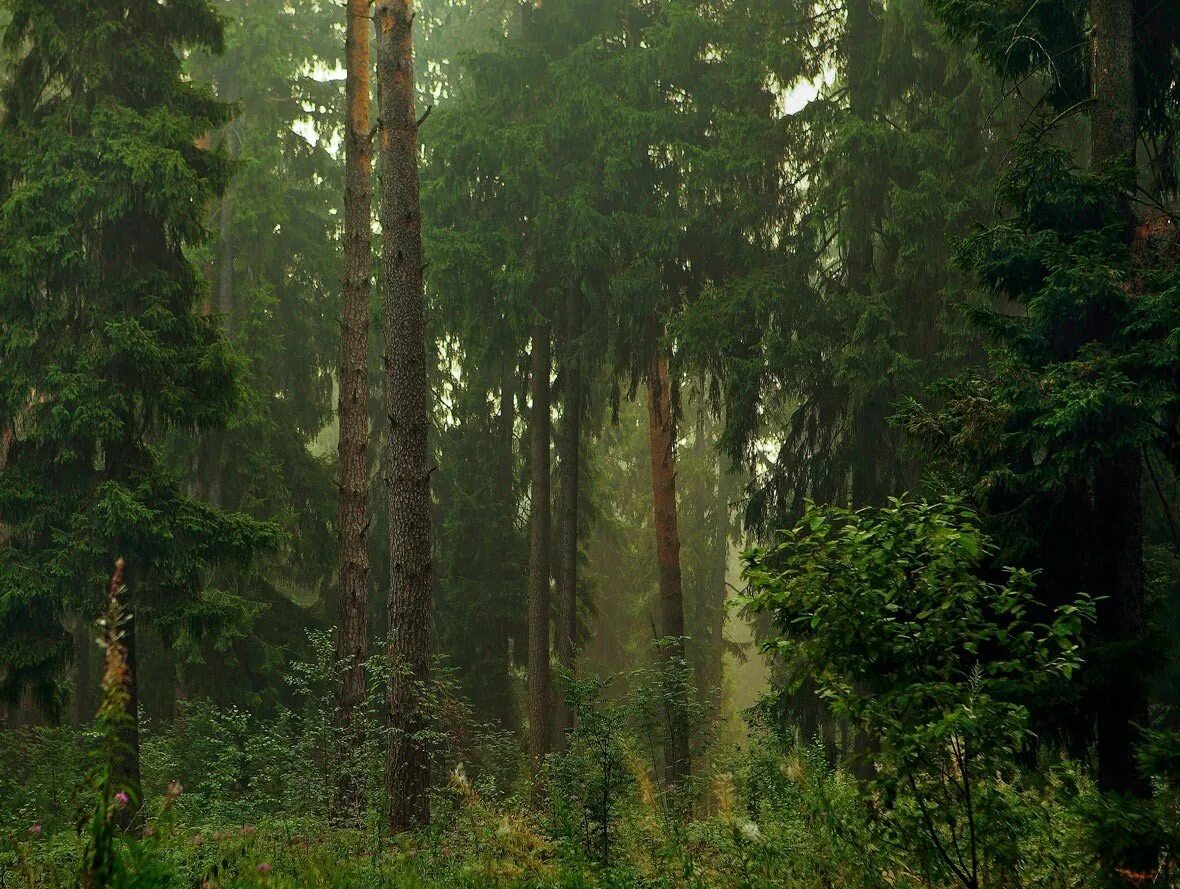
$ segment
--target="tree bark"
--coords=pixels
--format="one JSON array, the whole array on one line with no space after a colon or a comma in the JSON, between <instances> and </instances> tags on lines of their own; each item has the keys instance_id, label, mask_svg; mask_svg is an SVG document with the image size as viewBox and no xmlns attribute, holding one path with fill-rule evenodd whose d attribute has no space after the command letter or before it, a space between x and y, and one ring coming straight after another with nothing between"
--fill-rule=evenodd
<instances>
[{"instance_id":1,"label":"tree bark","mask_svg":"<svg viewBox=\"0 0 1180 889\"><path fill-rule=\"evenodd\" d=\"M1102 790L1141 799L1150 798L1151 786L1138 769L1135 754L1141 728L1149 725L1149 704L1146 683L1138 666L1146 627L1143 552L1142 464L1138 449L1128 447L1104 460L1095 470L1092 524L1094 561L1090 572L1096 594L1107 597L1098 604L1098 632L1112 654L1099 697L1097 719L1098 783ZM1114 164L1126 163L1133 173L1135 156L1134 17L1132 0L1090 0L1090 15L1093 28L1091 142L1091 163L1096 172L1110 171ZM1142 867L1154 863L1155 849L1132 849L1127 859L1110 863L1114 866Z\"/></svg>"},{"instance_id":2,"label":"tree bark","mask_svg":"<svg viewBox=\"0 0 1180 889\"><path fill-rule=\"evenodd\" d=\"M562 496L562 516L560 526L560 561L558 583L557 659L562 668L572 674L575 668L577 636L577 600L580 522L580 467L582 392L582 370L581 347L583 304L579 281L569 287L566 300L566 321L562 431L560 447L560 477ZM559 706L559 732L573 727L573 715L563 701Z\"/></svg>"},{"instance_id":3,"label":"tree bark","mask_svg":"<svg viewBox=\"0 0 1180 889\"><path fill-rule=\"evenodd\" d=\"M1090 0L1090 17L1093 30L1092 65L1093 106L1091 116L1091 157L1094 170L1101 171L1118 161L1134 163L1136 107L1134 89L1134 23L1133 0Z\"/></svg>"},{"instance_id":4,"label":"tree bark","mask_svg":"<svg viewBox=\"0 0 1180 889\"><path fill-rule=\"evenodd\" d=\"M538 776L544 757L551 749L553 720L550 661L550 578L551 473L550 458L551 423L550 410L551 392L550 377L551 365L549 324L543 313L543 289L539 286L534 308L537 318L532 331L530 387L530 475L531 481L529 589L528 594L528 656L527 689L529 720L529 749L534 778Z\"/></svg>"},{"instance_id":5,"label":"tree bark","mask_svg":"<svg viewBox=\"0 0 1180 889\"><path fill-rule=\"evenodd\" d=\"M372 175L370 129L371 66L369 0L348 0L346 11L346 119L344 139L345 162L342 309L338 408L339 430L339 625L336 656L344 668L337 694L337 722L343 747L334 802L339 817L351 818L358 814L362 804L356 751L362 741L358 713L365 697L369 626L368 616L369 564L367 547L368 513L368 345L372 258L371 239Z\"/></svg>"},{"instance_id":6,"label":"tree bark","mask_svg":"<svg viewBox=\"0 0 1180 889\"><path fill-rule=\"evenodd\" d=\"M648 375L649 442L653 496L655 538L659 577L660 645L668 673L668 719L669 741L666 753L665 772L670 785L680 784L690 773L688 727L680 697L687 689L686 662L684 609L676 492L675 427L672 413L671 382L668 357L656 349Z\"/></svg>"},{"instance_id":7,"label":"tree bark","mask_svg":"<svg viewBox=\"0 0 1180 889\"><path fill-rule=\"evenodd\" d=\"M423 706L430 677L430 643L432 632L432 572L430 491L427 440L430 419L418 169L417 124L414 96L411 5L409 0L378 0L374 7L381 108L380 131L382 262L385 307L386 396L389 424L389 463L387 471L390 564L389 611L389 650L392 672L388 701L390 732L387 767L388 817L390 830L400 832L428 823L429 752L425 735L429 717Z\"/></svg>"}]
</instances>

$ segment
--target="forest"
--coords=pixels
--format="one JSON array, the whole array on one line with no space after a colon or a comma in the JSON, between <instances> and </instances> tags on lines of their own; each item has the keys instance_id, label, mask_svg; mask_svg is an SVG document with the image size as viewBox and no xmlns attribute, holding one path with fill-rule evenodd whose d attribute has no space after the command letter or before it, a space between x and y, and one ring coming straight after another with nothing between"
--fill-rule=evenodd
<instances>
[{"instance_id":1,"label":"forest","mask_svg":"<svg viewBox=\"0 0 1180 889\"><path fill-rule=\"evenodd\" d=\"M0 889L344 889L1095 889L1180 886L1180 94L1180 0L0 0Z\"/></svg>"}]
</instances>

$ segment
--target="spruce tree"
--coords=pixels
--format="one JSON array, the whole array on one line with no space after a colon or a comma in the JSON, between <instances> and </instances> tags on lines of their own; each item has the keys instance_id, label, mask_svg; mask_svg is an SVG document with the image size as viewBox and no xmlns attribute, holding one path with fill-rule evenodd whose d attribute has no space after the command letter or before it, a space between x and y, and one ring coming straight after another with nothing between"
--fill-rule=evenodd
<instances>
[{"instance_id":1,"label":"spruce tree","mask_svg":"<svg viewBox=\"0 0 1180 889\"><path fill-rule=\"evenodd\" d=\"M194 496L281 526L284 545L256 559L249 570L222 570L209 582L234 594L221 602L213 632L192 632L182 623L149 638L148 654L159 666L145 691L144 705L151 716L169 715L183 699L208 695L219 702L270 709L286 697L281 675L291 657L306 643L305 628L325 619L315 603L326 595L335 572L333 464L328 457L334 374L339 348L337 312L340 271L338 220L340 165L328 147L340 128L341 84L318 80L313 71L335 65L343 46L332 31L333 11L314 0L232 0L218 5L225 22L225 51L187 53L184 71L232 106L232 119L208 134L209 144L235 157L227 193L206 207L206 224L214 236L189 253L209 283L201 309L216 320L233 349L239 382L237 405L222 428L167 436L166 459ZM226 301L218 295L227 281L231 286Z\"/></svg>"},{"instance_id":2,"label":"spruce tree","mask_svg":"<svg viewBox=\"0 0 1180 889\"><path fill-rule=\"evenodd\" d=\"M203 211L224 190L230 169L223 153L203 148L203 136L228 121L228 108L182 75L182 55L192 49L220 49L223 24L205 0L158 4L115 0L77 5L14 0L4 46L16 61L4 91L3 146L0 166L0 310L6 321L0 333L0 419L10 443L0 479L0 519L6 530L0 553L0 638L3 649L3 691L9 700L30 684L49 705L71 651L62 620L71 612L93 620L101 610L105 577L118 556L126 559L129 613L124 639L132 678L127 738L118 780L138 794L137 642L144 626L200 625L228 594L205 586L211 567L227 561L243 564L269 533L267 527L192 498L161 458L161 443L168 432L192 434L225 421L238 395L232 352L213 320L200 312L204 283L185 250L204 239Z\"/></svg>"}]
</instances>

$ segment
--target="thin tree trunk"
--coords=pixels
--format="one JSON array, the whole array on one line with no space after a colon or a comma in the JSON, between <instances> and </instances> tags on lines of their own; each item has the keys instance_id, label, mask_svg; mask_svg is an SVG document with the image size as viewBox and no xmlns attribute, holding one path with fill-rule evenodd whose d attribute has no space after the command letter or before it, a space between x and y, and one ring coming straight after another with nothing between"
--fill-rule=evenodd
<instances>
[{"instance_id":1,"label":"thin tree trunk","mask_svg":"<svg viewBox=\"0 0 1180 889\"><path fill-rule=\"evenodd\" d=\"M498 469L497 494L504 516L513 516L517 511L516 488L515 414L516 410L516 353L514 348L507 348L502 358L500 387L498 425L500 449L500 465ZM507 730L514 730L520 726L520 712L510 677L516 653L514 644L523 644L523 638L517 643L517 637L523 636L519 628L524 626L524 618L518 614L501 617L497 643L501 648L497 663L503 664L503 675L499 677L504 687L496 697L495 715L500 726Z\"/></svg>"},{"instance_id":2,"label":"thin tree trunk","mask_svg":"<svg viewBox=\"0 0 1180 889\"><path fill-rule=\"evenodd\" d=\"M387 777L390 829L399 833L428 822L429 751L425 735L429 717L423 706L430 677L430 643L432 631L431 521L427 438L430 419L418 169L417 119L415 110L412 44L412 12L409 0L378 0L374 7L377 30L377 64L381 105L380 154L383 288L386 308L386 397L389 421L389 464L387 473L390 550L389 649L392 671L389 695L390 740L388 750Z\"/></svg>"},{"instance_id":3,"label":"thin tree trunk","mask_svg":"<svg viewBox=\"0 0 1180 889\"><path fill-rule=\"evenodd\" d=\"M691 773L687 721L680 697L687 690L686 657L684 639L684 610L676 493L675 430L672 407L668 356L656 350L648 376L649 441L653 497L655 538L659 575L659 591L661 651L666 660L669 682L669 738L665 767L670 786L679 784Z\"/></svg>"},{"instance_id":4,"label":"thin tree trunk","mask_svg":"<svg viewBox=\"0 0 1180 889\"><path fill-rule=\"evenodd\" d=\"M1143 549L1142 465L1139 451L1131 446L1101 462L1094 476L1093 527L1095 560L1091 572L1096 594L1106 597L1098 605L1098 631L1104 642L1114 650L1099 697L1097 720L1098 784L1102 790L1141 799L1151 798L1151 786L1138 769L1135 755L1141 727L1149 725L1149 704L1146 684L1137 664L1146 624ZM1093 169L1103 173L1119 162L1135 165L1134 16L1132 0L1090 0L1090 14L1093 33L1091 152ZM1130 849L1123 860L1110 862L1113 867L1128 866L1141 870L1155 862L1155 849Z\"/></svg>"},{"instance_id":5,"label":"thin tree trunk","mask_svg":"<svg viewBox=\"0 0 1180 889\"><path fill-rule=\"evenodd\" d=\"M583 306L580 282L575 282L568 290L566 302L566 322L563 406L560 464L560 476L562 499L562 516L560 526L560 560L558 586L557 659L561 667L569 673L574 673L577 627L577 600L580 520L580 468L582 389L581 339ZM573 715L563 701L559 703L559 732L573 727Z\"/></svg>"},{"instance_id":6,"label":"thin tree trunk","mask_svg":"<svg viewBox=\"0 0 1180 889\"><path fill-rule=\"evenodd\" d=\"M368 513L368 342L372 260L371 241L371 204L372 200L370 122L371 67L369 0L348 0L346 15L346 98L344 214L344 259L338 411L339 425L339 631L336 654L338 661L345 665L337 696L337 720L343 747L334 802L339 817L352 818L362 807L359 764L354 757L363 740L358 711L364 702L369 629L368 612L369 564L367 547Z\"/></svg>"},{"instance_id":7,"label":"thin tree trunk","mask_svg":"<svg viewBox=\"0 0 1180 889\"><path fill-rule=\"evenodd\" d=\"M712 471L716 476L713 555L713 563L710 567L704 607L708 626L702 658L704 662L700 692L702 699L710 701L717 710L721 706L724 656L724 635L728 595L727 581L728 573L730 516L728 478L720 456L702 437L702 443L712 451Z\"/></svg>"},{"instance_id":8,"label":"thin tree trunk","mask_svg":"<svg viewBox=\"0 0 1180 889\"><path fill-rule=\"evenodd\" d=\"M538 776L544 756L551 751L552 715L550 660L550 576L551 474L550 457L551 423L550 411L551 385L550 328L543 315L543 290L539 285L535 308L538 320L533 326L530 383L531 404L530 417L530 475L531 481L529 589L528 604L528 657L527 689L529 720L529 750L534 776Z\"/></svg>"}]
</instances>

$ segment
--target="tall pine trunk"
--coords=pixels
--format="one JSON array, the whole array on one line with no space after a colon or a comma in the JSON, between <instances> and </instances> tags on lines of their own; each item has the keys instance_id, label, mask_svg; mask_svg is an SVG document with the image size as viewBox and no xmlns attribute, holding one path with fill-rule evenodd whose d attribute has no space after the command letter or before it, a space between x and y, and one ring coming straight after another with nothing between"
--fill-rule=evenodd
<instances>
[{"instance_id":1,"label":"tall pine trunk","mask_svg":"<svg viewBox=\"0 0 1180 889\"><path fill-rule=\"evenodd\" d=\"M1140 727L1149 725L1148 693L1134 650L1145 633L1145 590L1143 557L1142 470L1140 453L1135 447L1127 447L1105 459L1095 470L1092 515L1095 559L1090 573L1096 594L1106 597L1098 604L1098 632L1114 652L1099 695L1097 719L1098 782L1105 791L1141 798L1150 797L1151 788L1136 766L1135 749ZM1118 163L1135 164L1134 17L1132 0L1090 0L1090 16L1093 29L1091 141L1092 167L1099 173ZM1138 867L1154 863L1154 850L1133 850L1129 860L1112 864Z\"/></svg>"},{"instance_id":2,"label":"tall pine trunk","mask_svg":"<svg viewBox=\"0 0 1180 889\"><path fill-rule=\"evenodd\" d=\"M530 475L531 483L529 584L528 591L528 657L527 690L529 721L529 750L534 776L538 775L544 756L551 751L553 717L550 660L550 615L551 441L550 327L543 313L543 289L539 284L534 309L537 319L532 331L530 386Z\"/></svg>"},{"instance_id":3,"label":"tall pine trunk","mask_svg":"<svg viewBox=\"0 0 1180 889\"><path fill-rule=\"evenodd\" d=\"M367 547L368 449L368 345L371 268L371 204L372 198L370 122L371 67L369 0L348 0L346 11L346 96L344 214L344 259L338 409L339 431L339 626L336 657L345 666L337 693L337 723L344 748L337 759L340 769L334 802L339 816L352 817L362 806L357 750L362 740L358 711L364 702L366 682L365 663L368 651L368 602L369 564Z\"/></svg>"},{"instance_id":4,"label":"tall pine trunk","mask_svg":"<svg viewBox=\"0 0 1180 889\"><path fill-rule=\"evenodd\" d=\"M562 374L564 383L562 425L559 457L562 504L562 515L560 525L560 561L558 575L557 643L557 660L562 668L572 674L575 668L577 624L577 601L580 519L580 466L582 395L582 371L581 348L583 300L579 281L569 287L566 300L566 328L564 342L565 358ZM559 707L559 730L563 731L573 726L573 715L563 701Z\"/></svg>"},{"instance_id":5,"label":"tall pine trunk","mask_svg":"<svg viewBox=\"0 0 1180 889\"><path fill-rule=\"evenodd\" d=\"M668 686L666 690L669 739L665 759L665 770L669 785L679 785L690 774L690 759L687 718L682 696L687 692L684 610L676 488L675 427L672 413L671 382L668 357L656 348L648 375L649 442L653 499L655 539L658 565L661 650L665 663Z\"/></svg>"},{"instance_id":6,"label":"tall pine trunk","mask_svg":"<svg viewBox=\"0 0 1180 889\"><path fill-rule=\"evenodd\" d=\"M380 147L383 296L385 301L386 401L390 426L387 475L390 565L389 612L389 651L392 673L388 698L390 729L387 766L388 818L391 831L401 832L428 822L429 753L426 736L429 716L424 707L430 675L430 649L432 630L432 556L428 453L429 399L418 168L417 120L415 111L412 42L412 12L409 0L378 0L374 7L377 35L377 66L381 107Z\"/></svg>"}]
</instances>

